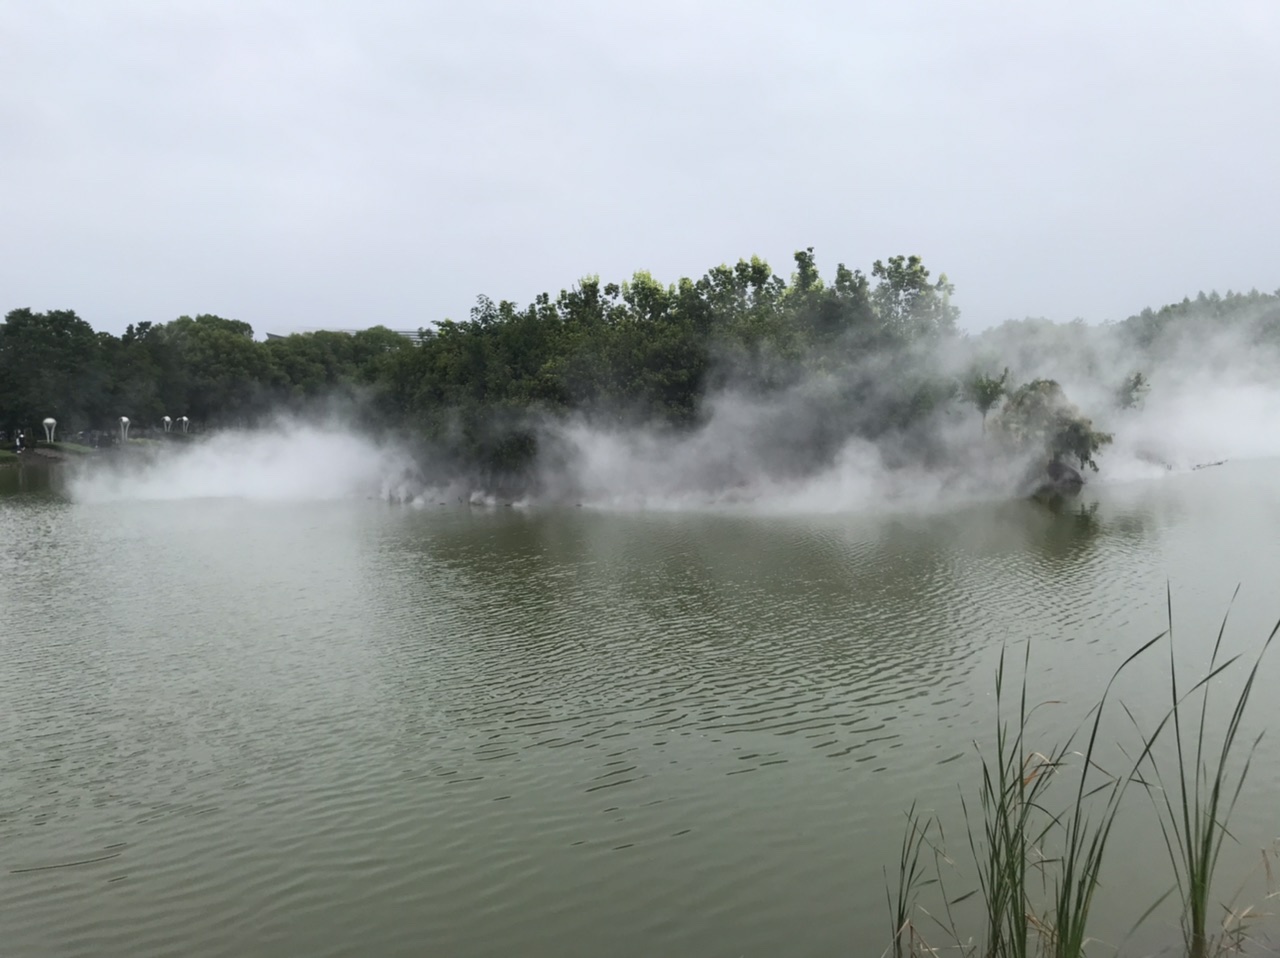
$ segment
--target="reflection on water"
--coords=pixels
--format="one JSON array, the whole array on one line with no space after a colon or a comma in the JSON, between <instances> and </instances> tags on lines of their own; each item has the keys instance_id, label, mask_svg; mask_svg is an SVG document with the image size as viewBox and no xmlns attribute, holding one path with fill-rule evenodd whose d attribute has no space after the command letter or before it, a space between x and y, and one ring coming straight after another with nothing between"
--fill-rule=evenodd
<instances>
[{"instance_id":1,"label":"reflection on water","mask_svg":"<svg viewBox=\"0 0 1280 958\"><path fill-rule=\"evenodd\" d=\"M448 522L430 532L430 573L408 578L385 573L423 561L420 549L424 528L411 524L397 531L369 586L442 607L430 642L429 699L481 739L487 752L543 745L596 747L598 738L653 732L726 744L699 754L700 763L715 753L730 775L788 761L777 741L766 755L730 743L743 731L792 738L826 757L882 766L883 751L897 746L900 735L889 724L902 703L905 684L945 700L963 680L965 643L944 603L928 601L902 585L908 579L918 590L943 591L952 571L946 557L917 548L886 556L883 543L850 541L800 528L762 539L747 520L684 521L553 514L511 517L492 529L489 517ZM621 785L620 771L607 762L599 777ZM421 637L413 636L407 655L422 655ZM440 573L444 571L448 598L440 602Z\"/></svg>"},{"instance_id":2,"label":"reflection on water","mask_svg":"<svg viewBox=\"0 0 1280 958\"><path fill-rule=\"evenodd\" d=\"M581 510L408 510L379 504L184 502L71 505L45 494L1 497L0 602L5 679L0 685L0 921L17 954L736 954L879 954L884 942L882 865L892 861L906 805L954 805L957 780L970 781L973 743L990 728L990 676L1001 646L1033 643L1034 680L1080 716L1119 657L1162 627L1165 581L1172 580L1193 629L1219 615L1232 586L1245 583L1238 615L1246 635L1265 616L1280 566L1280 508L1258 473L1243 469L1142 487L1104 489L1055 511L1016 501L916 516L785 518L714 514L612 514ZM1241 819L1251 834L1268 827L1261 810ZM1274 761L1254 783L1275 786Z\"/></svg>"},{"instance_id":3,"label":"reflection on water","mask_svg":"<svg viewBox=\"0 0 1280 958\"><path fill-rule=\"evenodd\" d=\"M56 468L37 461L31 462L0 464L0 497L12 497L20 495L48 494L56 481Z\"/></svg>"}]
</instances>

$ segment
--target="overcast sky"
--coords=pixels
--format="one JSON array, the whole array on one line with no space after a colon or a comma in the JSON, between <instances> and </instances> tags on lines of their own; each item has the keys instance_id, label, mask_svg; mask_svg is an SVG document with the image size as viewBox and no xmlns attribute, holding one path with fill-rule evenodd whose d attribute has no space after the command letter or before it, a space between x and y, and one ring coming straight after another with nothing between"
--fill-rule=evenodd
<instances>
[{"instance_id":1,"label":"overcast sky","mask_svg":"<svg viewBox=\"0 0 1280 958\"><path fill-rule=\"evenodd\" d=\"M1273 1L1012 3L649 0L643 3L197 0L0 2L0 310L71 308L101 330L207 311L247 321L260 333L319 327L418 327L446 317L463 319L478 293L523 302L591 273L618 280L645 268L666 282L756 253L789 275L793 250L812 245L828 278L839 261L868 271L874 259L915 252L954 282L967 329L1028 315L1103 321L1209 289L1280 288L1280 4Z\"/></svg>"}]
</instances>

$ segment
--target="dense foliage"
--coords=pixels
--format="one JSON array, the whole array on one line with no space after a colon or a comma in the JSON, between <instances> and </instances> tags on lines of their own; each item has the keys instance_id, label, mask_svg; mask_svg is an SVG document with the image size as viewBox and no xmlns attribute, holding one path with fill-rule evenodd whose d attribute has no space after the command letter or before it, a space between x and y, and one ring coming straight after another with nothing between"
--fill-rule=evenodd
<instances>
[{"instance_id":1,"label":"dense foliage","mask_svg":"<svg viewBox=\"0 0 1280 958\"><path fill-rule=\"evenodd\" d=\"M968 401L985 418L1004 397L1000 434L1043 443L1045 454L1090 462L1105 438L1028 362L1027 348L1041 358L1057 349L1056 341L1084 335L1072 325L1023 320L972 339L957 332L951 285L944 275L934 280L918 256L897 256L874 264L869 275L839 264L830 283L821 278L811 249L795 254L795 272L786 280L757 258L715 267L700 278L664 285L644 271L619 284L588 277L555 296L543 293L526 306L481 296L465 322L445 320L410 338L380 326L357 333L315 332L257 341L247 323L206 314L132 326L120 337L98 332L72 311L13 310L0 328L0 429L35 435L44 416L56 417L61 435L112 427L122 414L141 427L186 415L200 429L254 425L280 410L301 410L340 398L359 411L360 428L399 430L430 442L460 466L484 475L519 474L538 455L540 423L578 415L602 426L640 425L680 433L704 422L709 396L790 397L804 428L791 421L778 440L779 460L799 468L831 456L851 438L897 437L896 454L926 461L938 454L931 427L941 412ZM1138 354L1157 356L1207 323L1248 323L1251 334L1280 344L1280 297L1252 293L1205 297L1130 318L1118 330ZM1117 407L1136 403L1149 386L1146 377L1112 384ZM990 359L959 371L952 360L960 346ZM1036 379L1016 389L1008 380L1008 367ZM1019 412L1053 406L1052 423Z\"/></svg>"},{"instance_id":2,"label":"dense foliage","mask_svg":"<svg viewBox=\"0 0 1280 958\"><path fill-rule=\"evenodd\" d=\"M1101 448L1112 441L1112 435L1094 429L1092 421L1084 416L1066 397L1060 385L1053 380L1037 379L1020 387L1009 396L1001 412L997 423L1002 438L1017 450L1046 450L1054 462L1065 458L1075 460L1081 468L1087 466L1097 471L1098 467L1094 458Z\"/></svg>"}]
</instances>

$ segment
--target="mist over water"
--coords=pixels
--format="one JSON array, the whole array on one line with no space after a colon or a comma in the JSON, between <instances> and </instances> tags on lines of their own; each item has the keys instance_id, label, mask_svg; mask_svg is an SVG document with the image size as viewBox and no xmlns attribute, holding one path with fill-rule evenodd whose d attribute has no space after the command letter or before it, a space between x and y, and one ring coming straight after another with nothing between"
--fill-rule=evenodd
<instances>
[{"instance_id":1,"label":"mist over water","mask_svg":"<svg viewBox=\"0 0 1280 958\"><path fill-rule=\"evenodd\" d=\"M894 464L895 449L857 437L844 442L825 463L779 460L772 430L783 411L778 405L724 395L702 427L681 436L639 427L606 429L581 420L544 422L539 439L558 450L555 462L541 462L536 492L520 498L522 503L565 502L606 509L698 510L709 509L777 514L875 510L919 510L1014 495L1028 464L990 456L978 417L969 410L954 410L939 419L932 439L946 451L946 465ZM455 504L489 505L504 501L473 481L427 482L421 462L404 446L375 440L341 424L224 431L185 446L167 446L135 460L87 463L70 474L67 493L77 502L213 499L264 501L310 501L370 498L420 505ZM1101 484L1152 478L1223 460L1280 457L1280 387L1256 382L1236 385L1190 380L1177 390L1155 391L1140 409L1116 413L1098 423L1116 436L1099 459L1100 471L1088 481Z\"/></svg>"},{"instance_id":2,"label":"mist over water","mask_svg":"<svg viewBox=\"0 0 1280 958\"><path fill-rule=\"evenodd\" d=\"M815 513L882 508L921 508L943 501L972 497L976 487L953 473L888 464L883 446L856 437L841 445L828 461L802 470L783 467L773 461L773 447L760 441L762 423L754 417L769 415L750 403L728 403L718 408L707 425L688 436L674 438L645 430L600 430L580 421L555 430L555 440L569 449L568 463L543 481L548 489L570 488L584 505L604 508L673 510L710 508L778 513Z\"/></svg>"},{"instance_id":3,"label":"mist over water","mask_svg":"<svg viewBox=\"0 0 1280 958\"><path fill-rule=\"evenodd\" d=\"M375 498L418 505L566 503L613 510L725 510L776 514L922 510L1020 495L1035 456L1012 456L984 427L974 406L953 398L907 430L866 429L884 415L889 391L910 378L957 381L976 368L994 375L1007 364L1011 386L1037 378L1053 378L1095 426L1115 436L1098 457L1100 471L1086 479L1099 484L1148 479L1226 460L1280 457L1280 385L1273 376L1280 357L1239 330L1183 339L1136 352L1117 328L1028 321L1002 327L914 356L897 369L852 365L832 370L809 356L787 387L761 393L731 378L702 401L699 425L682 431L591 415L533 416L538 458L517 486L499 494L490 478L466 472L448 455L375 438L356 424L360 417L328 414L322 422L281 418L265 429L223 431L187 444L169 444L85 464L70 475L68 494L82 502L224 498L267 501ZM1136 408L1119 409L1116 387L1137 370L1151 386Z\"/></svg>"},{"instance_id":4,"label":"mist over water","mask_svg":"<svg viewBox=\"0 0 1280 958\"><path fill-rule=\"evenodd\" d=\"M921 509L1019 494L1036 456L1013 457L987 432L973 406L952 399L913 434L890 432L874 441L854 436L820 452L821 418L832 411L811 409L812 382L764 399L726 390L705 403L705 423L690 433L675 435L642 428L603 428L582 419L546 426L560 457L542 476L546 490L569 490L586 504L616 508L745 508L770 512L826 512L869 509ZM1083 341L1065 349L1038 344L1007 349L1022 365L1009 367L1011 386L1037 378L1056 379L1085 415L1114 437L1097 458L1100 471L1086 474L1088 482L1103 484L1153 478L1227 460L1280 457L1280 384L1273 375L1280 357L1227 333L1188 345L1156 362L1125 349L1113 327L1086 327ZM955 353L936 359L955 378L976 367L998 373L991 338L964 339ZM1134 409L1117 408L1117 386L1137 370L1150 382L1150 391ZM835 412L857 417L858 408Z\"/></svg>"},{"instance_id":5,"label":"mist over water","mask_svg":"<svg viewBox=\"0 0 1280 958\"><path fill-rule=\"evenodd\" d=\"M237 499L267 501L311 501L367 498L403 500L421 492L417 466L407 451L392 444L380 443L335 423L321 426L282 421L262 430L228 430L185 445L166 445L151 453L86 464L70 477L67 491L76 502L96 502L200 499Z\"/></svg>"}]
</instances>

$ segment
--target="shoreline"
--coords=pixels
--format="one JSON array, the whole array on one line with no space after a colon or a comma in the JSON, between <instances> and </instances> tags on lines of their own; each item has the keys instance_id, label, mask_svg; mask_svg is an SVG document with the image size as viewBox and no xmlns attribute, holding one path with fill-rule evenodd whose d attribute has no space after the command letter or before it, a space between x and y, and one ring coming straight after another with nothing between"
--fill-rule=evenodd
<instances>
[{"instance_id":1,"label":"shoreline","mask_svg":"<svg viewBox=\"0 0 1280 958\"><path fill-rule=\"evenodd\" d=\"M47 449L30 448L19 454L6 450L8 454L0 457L0 468L7 467L20 467L26 465L35 465L46 466L78 459L96 457L97 453L91 454L68 454L57 450Z\"/></svg>"},{"instance_id":2,"label":"shoreline","mask_svg":"<svg viewBox=\"0 0 1280 958\"><path fill-rule=\"evenodd\" d=\"M112 461L127 457L143 456L153 451L150 440L130 440L129 445L123 446L116 444L98 448L88 447L56 448L57 444L53 445L43 442L27 447L20 455L9 448L0 449L0 468L28 465L46 466L94 460Z\"/></svg>"}]
</instances>

